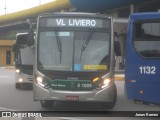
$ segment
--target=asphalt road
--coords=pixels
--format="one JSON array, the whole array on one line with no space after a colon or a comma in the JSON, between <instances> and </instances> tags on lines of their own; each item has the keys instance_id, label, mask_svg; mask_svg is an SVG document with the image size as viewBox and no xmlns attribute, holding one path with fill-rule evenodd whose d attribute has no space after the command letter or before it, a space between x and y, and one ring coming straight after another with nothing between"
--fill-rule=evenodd
<instances>
[{"instance_id":1,"label":"asphalt road","mask_svg":"<svg viewBox=\"0 0 160 120\"><path fill-rule=\"evenodd\" d=\"M116 84L118 93L117 102L114 108L108 112L109 111L105 109L101 106L94 104L89 104L79 103L81 104L73 103L68 103L56 102L53 107L52 109L46 109L42 108L39 102L37 102L33 101L33 97L32 90L31 88L20 89L16 89L15 87L14 78L14 69L8 68L2 68L1 66L0 71L0 111L33 111L37 112L38 111L45 112L49 111L47 115L47 117L55 115L55 120L62 118L61 120L67 120L69 116L70 117L76 117L77 120L85 120L84 117L90 117L86 119L89 120L92 118L95 119L94 117L99 117L103 120L103 117L106 117L108 113L112 115L112 117L117 114L119 115L119 113L124 115L125 114L131 114L131 113L126 111L135 111L135 113L133 114L140 113L139 111L160 111L160 106L154 105L139 104L135 104L132 100L128 100L125 98L124 91L124 81L116 81ZM117 120L121 120L120 118ZM68 116L67 117L67 118L64 117ZM119 112L114 112L117 111Z\"/></svg>"}]
</instances>

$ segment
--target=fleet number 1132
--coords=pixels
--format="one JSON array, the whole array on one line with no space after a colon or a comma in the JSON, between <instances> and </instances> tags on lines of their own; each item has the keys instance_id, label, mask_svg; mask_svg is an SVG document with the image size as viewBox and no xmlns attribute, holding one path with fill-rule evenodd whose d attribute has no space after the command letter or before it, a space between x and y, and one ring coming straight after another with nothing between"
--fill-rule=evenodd
<instances>
[{"instance_id":1,"label":"fleet number 1132","mask_svg":"<svg viewBox=\"0 0 160 120\"><path fill-rule=\"evenodd\" d=\"M156 67L154 66L141 66L139 67L140 73L141 74L156 74Z\"/></svg>"}]
</instances>

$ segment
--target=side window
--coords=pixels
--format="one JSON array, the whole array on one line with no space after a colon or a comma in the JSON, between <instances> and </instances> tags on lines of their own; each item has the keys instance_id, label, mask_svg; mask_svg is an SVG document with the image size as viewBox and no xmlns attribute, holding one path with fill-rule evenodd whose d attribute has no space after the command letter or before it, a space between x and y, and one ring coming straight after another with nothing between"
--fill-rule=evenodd
<instances>
[{"instance_id":1,"label":"side window","mask_svg":"<svg viewBox=\"0 0 160 120\"><path fill-rule=\"evenodd\" d=\"M160 44L160 20L159 22L155 21L157 22L152 21L150 22L143 21L139 22L136 22L134 25L134 38L133 43L136 50L141 56L146 57L153 57L151 58L156 57L154 58L160 57L160 46L159 48Z\"/></svg>"}]
</instances>

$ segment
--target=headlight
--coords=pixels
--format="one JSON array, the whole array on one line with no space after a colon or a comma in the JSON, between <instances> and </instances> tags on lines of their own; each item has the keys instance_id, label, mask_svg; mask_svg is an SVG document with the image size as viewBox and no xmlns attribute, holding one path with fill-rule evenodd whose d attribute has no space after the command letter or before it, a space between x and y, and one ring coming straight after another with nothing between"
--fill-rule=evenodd
<instances>
[{"instance_id":1,"label":"headlight","mask_svg":"<svg viewBox=\"0 0 160 120\"><path fill-rule=\"evenodd\" d=\"M38 82L42 83L43 81L44 80L40 77L38 77L36 78L37 82Z\"/></svg>"},{"instance_id":2,"label":"headlight","mask_svg":"<svg viewBox=\"0 0 160 120\"><path fill-rule=\"evenodd\" d=\"M17 81L22 82L23 82L23 79L21 78Z\"/></svg>"},{"instance_id":3,"label":"headlight","mask_svg":"<svg viewBox=\"0 0 160 120\"><path fill-rule=\"evenodd\" d=\"M111 79L108 78L103 80L103 84L101 88L102 88L102 89L106 87L111 83Z\"/></svg>"},{"instance_id":4,"label":"headlight","mask_svg":"<svg viewBox=\"0 0 160 120\"><path fill-rule=\"evenodd\" d=\"M109 79L104 79L103 82L104 85L108 84L112 81Z\"/></svg>"},{"instance_id":5,"label":"headlight","mask_svg":"<svg viewBox=\"0 0 160 120\"><path fill-rule=\"evenodd\" d=\"M40 86L44 87L45 85L43 83L43 78L39 77L38 78L37 76L36 81Z\"/></svg>"},{"instance_id":6,"label":"headlight","mask_svg":"<svg viewBox=\"0 0 160 120\"><path fill-rule=\"evenodd\" d=\"M18 69L15 70L17 71L15 72L20 73L20 70Z\"/></svg>"},{"instance_id":7,"label":"headlight","mask_svg":"<svg viewBox=\"0 0 160 120\"><path fill-rule=\"evenodd\" d=\"M111 79L109 78L104 78L106 79L102 78L97 78L99 77L95 78L92 80L93 82L97 87L95 88L100 89L102 89L110 85L111 81Z\"/></svg>"}]
</instances>

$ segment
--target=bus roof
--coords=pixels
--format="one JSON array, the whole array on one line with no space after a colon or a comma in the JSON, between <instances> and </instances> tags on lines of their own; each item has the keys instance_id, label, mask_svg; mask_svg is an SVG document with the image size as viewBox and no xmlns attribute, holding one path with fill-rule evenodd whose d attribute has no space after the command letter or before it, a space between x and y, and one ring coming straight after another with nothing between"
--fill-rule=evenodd
<instances>
[{"instance_id":1,"label":"bus roof","mask_svg":"<svg viewBox=\"0 0 160 120\"><path fill-rule=\"evenodd\" d=\"M26 32L24 33L17 33L16 36L25 35L29 34Z\"/></svg>"},{"instance_id":2,"label":"bus roof","mask_svg":"<svg viewBox=\"0 0 160 120\"><path fill-rule=\"evenodd\" d=\"M112 17L104 14L96 13L91 13L77 12L55 12L53 13L48 13L40 14L39 17L47 17L60 16L66 17L69 16L82 17L82 16L85 17L99 17L104 18L102 17L106 18L110 18Z\"/></svg>"},{"instance_id":3,"label":"bus roof","mask_svg":"<svg viewBox=\"0 0 160 120\"><path fill-rule=\"evenodd\" d=\"M134 13L130 15L130 19L134 20L132 21L138 20L142 20L155 19L160 19L160 12L144 12L142 13Z\"/></svg>"}]
</instances>

